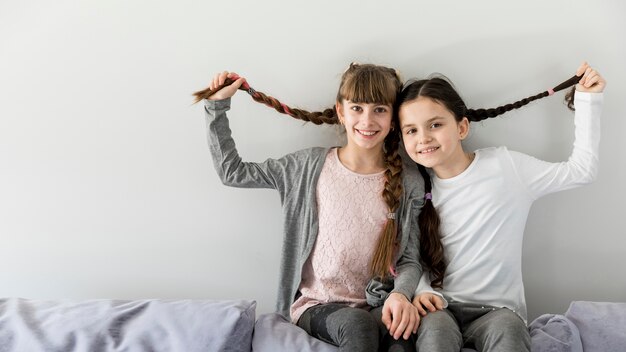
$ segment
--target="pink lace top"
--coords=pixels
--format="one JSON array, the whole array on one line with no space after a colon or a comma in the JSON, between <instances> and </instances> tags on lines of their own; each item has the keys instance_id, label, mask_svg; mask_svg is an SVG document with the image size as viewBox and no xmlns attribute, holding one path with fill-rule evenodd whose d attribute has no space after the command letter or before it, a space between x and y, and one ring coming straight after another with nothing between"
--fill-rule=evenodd
<instances>
[{"instance_id":1,"label":"pink lace top","mask_svg":"<svg viewBox=\"0 0 626 352\"><path fill-rule=\"evenodd\" d=\"M333 148L328 153L317 184L317 204L319 220L319 229L316 241L311 253L304 265L299 290L302 295L291 306L291 319L295 324L303 312L311 306L324 303L345 303L354 307L366 307L365 288L370 279L369 264L377 242L387 218L387 207L381 195L384 185L384 172L366 175L354 173L342 165L338 157L337 148Z\"/></svg>"}]
</instances>

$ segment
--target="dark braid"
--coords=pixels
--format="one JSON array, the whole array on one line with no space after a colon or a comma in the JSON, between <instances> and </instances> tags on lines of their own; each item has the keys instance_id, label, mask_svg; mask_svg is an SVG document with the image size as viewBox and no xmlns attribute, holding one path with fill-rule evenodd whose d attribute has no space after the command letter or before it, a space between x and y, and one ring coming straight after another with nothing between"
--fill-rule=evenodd
<instances>
[{"instance_id":1,"label":"dark braid","mask_svg":"<svg viewBox=\"0 0 626 352\"><path fill-rule=\"evenodd\" d=\"M337 102L341 103L345 100L349 100L355 103L368 103L385 104L395 107L396 98L402 86L401 80L395 70L383 66L352 63L343 75L337 97ZM387 170L385 172L385 183L382 195L390 214L395 214L398 209L403 190L402 185L402 161L398 151L400 136L392 130L385 139L384 146L384 159ZM335 107L329 108L319 112L309 112L304 110L291 108L276 99L253 89L245 81L239 89L246 91L256 101L271 107L281 113L289 115L297 119L318 124L340 124L339 118ZM394 218L389 217L380 236L370 263L370 271L373 276L383 278L388 275L393 266L398 234L397 223ZM225 83L214 89L206 89L194 93L195 102L206 99L224 87L233 83L238 77L226 78ZM398 126L392 120L392 127L399 132Z\"/></svg>"},{"instance_id":2,"label":"dark braid","mask_svg":"<svg viewBox=\"0 0 626 352\"><path fill-rule=\"evenodd\" d=\"M431 270L432 277L431 286L434 288L442 288L444 278L447 265L444 254L444 248L440 238L440 219L436 210L432 202L432 185L430 176L424 166L417 164L418 169L424 180L425 188L425 193L430 196L425 198L425 202L418 218L418 223L421 235L420 240L420 260L423 265Z\"/></svg>"},{"instance_id":3,"label":"dark braid","mask_svg":"<svg viewBox=\"0 0 626 352\"><path fill-rule=\"evenodd\" d=\"M466 116L471 123L498 116L514 109L517 109L535 100L543 98L551 95L549 91L545 91L538 94L518 101L495 108L487 109L467 109L464 116ZM582 78L579 76L574 76L553 88L552 93L565 89L574 85ZM573 96L575 89L574 87L566 96L567 107L574 111L573 104Z\"/></svg>"}]
</instances>

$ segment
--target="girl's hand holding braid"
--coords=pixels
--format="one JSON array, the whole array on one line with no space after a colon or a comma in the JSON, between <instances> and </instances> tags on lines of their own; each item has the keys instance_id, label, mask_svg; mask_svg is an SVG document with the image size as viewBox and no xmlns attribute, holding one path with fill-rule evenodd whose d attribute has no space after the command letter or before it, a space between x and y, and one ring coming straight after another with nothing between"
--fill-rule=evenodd
<instances>
[{"instance_id":1,"label":"girl's hand holding braid","mask_svg":"<svg viewBox=\"0 0 626 352\"><path fill-rule=\"evenodd\" d=\"M606 85L606 82L603 77L586 62L584 62L577 70L576 75L579 76L584 73L584 74L576 86L576 91L585 92L595 93L599 93L603 91Z\"/></svg>"},{"instance_id":2,"label":"girl's hand holding braid","mask_svg":"<svg viewBox=\"0 0 626 352\"><path fill-rule=\"evenodd\" d=\"M215 75L209 87L211 90L215 90L224 84L227 78L236 79L233 83L222 88L206 99L211 100L220 100L232 97L240 87L245 81L244 77L239 77L236 73L232 72L224 71Z\"/></svg>"}]
</instances>

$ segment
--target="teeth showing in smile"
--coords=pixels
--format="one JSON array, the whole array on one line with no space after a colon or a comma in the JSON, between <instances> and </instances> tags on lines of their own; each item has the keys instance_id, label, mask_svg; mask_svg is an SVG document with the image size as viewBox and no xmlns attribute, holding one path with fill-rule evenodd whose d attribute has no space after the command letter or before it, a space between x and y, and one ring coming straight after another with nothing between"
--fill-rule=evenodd
<instances>
[{"instance_id":1,"label":"teeth showing in smile","mask_svg":"<svg viewBox=\"0 0 626 352\"><path fill-rule=\"evenodd\" d=\"M362 131L357 129L356 131L361 134L365 136L372 136L378 132L372 131Z\"/></svg>"},{"instance_id":2,"label":"teeth showing in smile","mask_svg":"<svg viewBox=\"0 0 626 352\"><path fill-rule=\"evenodd\" d=\"M418 152L421 154L425 154L430 153L438 149L438 147L432 147L434 148L429 148Z\"/></svg>"}]
</instances>

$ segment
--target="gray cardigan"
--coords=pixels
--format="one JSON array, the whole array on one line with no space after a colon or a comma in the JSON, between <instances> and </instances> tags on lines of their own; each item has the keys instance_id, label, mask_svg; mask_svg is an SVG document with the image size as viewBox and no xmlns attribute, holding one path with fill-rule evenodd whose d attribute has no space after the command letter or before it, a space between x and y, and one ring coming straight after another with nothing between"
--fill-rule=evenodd
<instances>
[{"instance_id":1,"label":"gray cardigan","mask_svg":"<svg viewBox=\"0 0 626 352\"><path fill-rule=\"evenodd\" d=\"M278 159L268 159L261 163L243 162L239 155L232 137L226 113L230 108L230 99L214 101L204 101L205 105L208 141L215 168L224 185L245 188L271 188L277 190L280 196L284 217L284 232L276 311L288 318L290 307L298 295L303 265L310 254L315 242L318 230L318 223L316 203L316 188L318 179L329 148L315 147L288 154ZM366 294L369 304L375 306L382 305L390 291L402 293L410 300L415 290L422 271L419 261L417 217L423 205L424 188L423 181L416 168L408 157L404 157L403 183L404 191L396 217L399 221L400 239L396 257L396 269L397 275L392 282L379 282L373 279L368 286Z\"/></svg>"}]
</instances>

